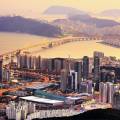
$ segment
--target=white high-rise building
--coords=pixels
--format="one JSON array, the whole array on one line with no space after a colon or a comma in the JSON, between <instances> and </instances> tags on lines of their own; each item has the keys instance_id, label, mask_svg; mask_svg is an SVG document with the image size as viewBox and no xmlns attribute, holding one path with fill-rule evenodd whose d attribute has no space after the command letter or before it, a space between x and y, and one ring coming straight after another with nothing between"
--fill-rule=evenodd
<instances>
[{"instance_id":1,"label":"white high-rise building","mask_svg":"<svg viewBox=\"0 0 120 120\"><path fill-rule=\"evenodd\" d=\"M29 105L30 107L29 103L23 102L21 102L17 104L14 102L10 102L8 106L6 108L6 114L8 118L8 119L12 119L19 120L23 119L23 120L27 118L27 114L30 113L30 114L36 111L34 109L35 107L33 103L30 108Z\"/></svg>"},{"instance_id":2,"label":"white high-rise building","mask_svg":"<svg viewBox=\"0 0 120 120\"><path fill-rule=\"evenodd\" d=\"M72 78L72 82L71 87L74 91L78 91L78 81L77 78L78 80L77 74L78 73L74 71L76 70L70 70L70 75Z\"/></svg>"},{"instance_id":3,"label":"white high-rise building","mask_svg":"<svg viewBox=\"0 0 120 120\"><path fill-rule=\"evenodd\" d=\"M37 56L36 58L35 56L35 69L41 69L41 56Z\"/></svg>"},{"instance_id":4,"label":"white high-rise building","mask_svg":"<svg viewBox=\"0 0 120 120\"><path fill-rule=\"evenodd\" d=\"M107 84L102 82L99 84L99 90L100 94L99 98L99 102L106 103L107 103Z\"/></svg>"},{"instance_id":5,"label":"white high-rise building","mask_svg":"<svg viewBox=\"0 0 120 120\"><path fill-rule=\"evenodd\" d=\"M28 56L27 59L27 68L30 69L34 69L35 67L35 57L33 56Z\"/></svg>"},{"instance_id":6,"label":"white high-rise building","mask_svg":"<svg viewBox=\"0 0 120 120\"><path fill-rule=\"evenodd\" d=\"M114 87L113 83L109 82L105 83L107 84L107 90L108 88L107 93L107 95L108 101L106 102L111 103L113 102Z\"/></svg>"},{"instance_id":7,"label":"white high-rise building","mask_svg":"<svg viewBox=\"0 0 120 120\"><path fill-rule=\"evenodd\" d=\"M99 95L100 100L99 98L100 102L107 103L108 103L112 104L113 102L113 96L115 92L119 90L119 85L116 84L116 85L111 82L104 83L102 81L99 85L100 97Z\"/></svg>"}]
</instances>

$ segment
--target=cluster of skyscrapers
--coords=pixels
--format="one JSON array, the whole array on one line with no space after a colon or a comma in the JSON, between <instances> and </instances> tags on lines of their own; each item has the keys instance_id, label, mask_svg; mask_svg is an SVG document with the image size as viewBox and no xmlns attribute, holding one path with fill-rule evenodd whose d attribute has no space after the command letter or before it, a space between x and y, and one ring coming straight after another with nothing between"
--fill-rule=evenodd
<instances>
[{"instance_id":1,"label":"cluster of skyscrapers","mask_svg":"<svg viewBox=\"0 0 120 120\"><path fill-rule=\"evenodd\" d=\"M83 82L90 80L94 83L95 90L99 91L99 83L102 82L114 82L115 80L115 74L114 70L109 70L102 68L101 67L101 61L103 57L104 59L104 53L100 52L94 52L93 58L89 58L88 56L85 56L81 59L63 58L41 58L41 56L33 56L25 54L21 54L17 56L17 65L18 69L33 70L38 70L44 73L54 74L61 75L61 89L64 91L68 90L79 91L80 86L82 83Z\"/></svg>"},{"instance_id":2,"label":"cluster of skyscrapers","mask_svg":"<svg viewBox=\"0 0 120 120\"><path fill-rule=\"evenodd\" d=\"M104 58L104 53L100 52L94 52L93 58L89 58L88 56L84 56L82 59L64 58L41 58L41 56L33 56L26 54L21 54L17 56L17 69L24 70L35 70L39 71L43 73L59 75L60 77L60 89L65 92L70 91L72 91L82 93L88 93L92 94L93 90L98 91L99 91L101 96L100 99L101 102L107 102L112 103L113 101L113 95L116 91L116 85L113 84L116 83L116 80L119 79L119 66L118 68L114 67L112 67L109 65L104 64L104 65L101 64ZM2 81L3 76L3 72L4 74L4 76L8 76L7 72L5 72L5 74L2 70L2 60L0 60L0 81Z\"/></svg>"},{"instance_id":3,"label":"cluster of skyscrapers","mask_svg":"<svg viewBox=\"0 0 120 120\"><path fill-rule=\"evenodd\" d=\"M39 56L37 57L24 54L22 55L17 56L17 64L18 68L25 69L40 69L41 61L41 57Z\"/></svg>"},{"instance_id":4,"label":"cluster of skyscrapers","mask_svg":"<svg viewBox=\"0 0 120 120\"><path fill-rule=\"evenodd\" d=\"M28 91L28 93L33 93L34 96L28 96L28 98L21 98L23 101L18 104L14 103L10 103L6 108L6 112L7 116L11 119L24 119L28 117L28 114L30 114L29 118L34 112L34 116L44 114L40 112L38 113L36 108L48 108L46 107L53 108L60 108L69 101L70 105L68 105L68 106L76 104L82 104L82 102L87 100L89 102L93 100L94 99L98 104L100 103L109 104L116 108L120 109L120 87L119 83L120 77L120 61L118 66L113 64L118 62L112 58L104 56L104 53L100 52L94 52L93 57L83 56L84 57L79 59L67 58L41 58L41 56L34 56L24 53L26 54L20 54L17 56L17 60L16 62L12 61L13 63L6 64L3 68L3 61L4 60L0 59L0 81L4 83L4 80L9 81L11 77L12 72L13 70L14 77L15 79L15 72L24 76L26 76L28 72L28 76L32 74L36 74L40 76L35 79L34 80L35 76L34 75L32 80L32 78L24 79L27 77L19 77L21 76L17 77L25 80L24 81L28 80L29 79L35 82L35 81L39 79L42 80L44 76L50 80L46 80L47 84L54 81L56 85L55 90L59 95L59 91L61 96L48 93L52 92L53 88L48 87L47 86L46 91L48 90L49 92L43 92L45 91L41 90L34 86L26 88L26 90L22 92L18 91L12 94L16 94L18 96L22 96L22 95L26 96L26 91ZM96 97L96 91L100 94ZM71 96L67 97L65 96L70 94L68 93L72 94ZM59 105L57 99L59 99L60 104ZM53 77L53 81L49 77ZM50 100L55 100L53 104L53 101ZM40 102L38 106L38 101ZM13 68L11 67L13 64ZM41 80L40 83L41 85ZM87 96L86 98L84 97ZM27 101L28 103L25 102ZM51 101L52 103L49 102ZM36 107L35 105L36 102ZM67 114L69 113L68 111Z\"/></svg>"},{"instance_id":5,"label":"cluster of skyscrapers","mask_svg":"<svg viewBox=\"0 0 120 120\"><path fill-rule=\"evenodd\" d=\"M95 52L94 54L94 58L91 62L88 56L84 56L81 60L74 63L74 68L71 68L69 67L69 70L67 69L62 70L61 73L61 89L64 91L68 89L71 89L75 91L79 91L80 93L81 89L80 89L83 84L88 83L90 83L88 84L86 84L86 90L89 85L89 87L91 86L91 91L92 89L92 84L96 91L97 90L98 91L99 89L100 77L101 79L100 74L100 59L104 57L104 54L99 52ZM71 62L69 60L69 65L70 67ZM93 83L95 83L95 87L93 84ZM91 85L90 84L91 83Z\"/></svg>"},{"instance_id":6,"label":"cluster of skyscrapers","mask_svg":"<svg viewBox=\"0 0 120 120\"><path fill-rule=\"evenodd\" d=\"M80 87L84 84L85 85L84 81L85 82L87 83L87 82L89 75L89 60L87 56L86 56L82 59L84 59L83 61L85 62L81 63L83 62L76 62L74 65L74 69L71 69L69 66L69 69L65 69L61 70L61 87L62 91L70 90L78 92L80 91ZM86 88L87 90L87 85Z\"/></svg>"}]
</instances>

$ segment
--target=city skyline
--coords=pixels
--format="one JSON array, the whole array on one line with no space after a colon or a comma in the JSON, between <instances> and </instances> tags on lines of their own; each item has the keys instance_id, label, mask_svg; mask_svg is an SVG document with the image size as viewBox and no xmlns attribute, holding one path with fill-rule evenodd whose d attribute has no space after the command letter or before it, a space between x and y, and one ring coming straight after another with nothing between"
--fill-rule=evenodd
<instances>
[{"instance_id":1,"label":"city skyline","mask_svg":"<svg viewBox=\"0 0 120 120\"><path fill-rule=\"evenodd\" d=\"M0 77L0 120L18 120L49 119L56 119L65 120L66 118L71 120L74 119L86 120L88 118L92 120L103 119L116 120L120 120L120 45L120 0L43 0L0 0Z\"/></svg>"}]
</instances>

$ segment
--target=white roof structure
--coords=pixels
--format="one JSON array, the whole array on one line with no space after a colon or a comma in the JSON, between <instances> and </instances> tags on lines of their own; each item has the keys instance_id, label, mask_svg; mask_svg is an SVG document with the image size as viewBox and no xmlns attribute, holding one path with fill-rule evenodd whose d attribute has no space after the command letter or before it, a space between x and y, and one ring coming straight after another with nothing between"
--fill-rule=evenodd
<instances>
[{"instance_id":1,"label":"white roof structure","mask_svg":"<svg viewBox=\"0 0 120 120\"><path fill-rule=\"evenodd\" d=\"M12 82L16 83L20 82L17 80L11 80Z\"/></svg>"},{"instance_id":2,"label":"white roof structure","mask_svg":"<svg viewBox=\"0 0 120 120\"><path fill-rule=\"evenodd\" d=\"M22 99L27 101L38 102L36 103L49 104L56 105L60 105L64 103L64 101L54 100L43 98L32 96L28 96L24 97L19 97Z\"/></svg>"}]
</instances>

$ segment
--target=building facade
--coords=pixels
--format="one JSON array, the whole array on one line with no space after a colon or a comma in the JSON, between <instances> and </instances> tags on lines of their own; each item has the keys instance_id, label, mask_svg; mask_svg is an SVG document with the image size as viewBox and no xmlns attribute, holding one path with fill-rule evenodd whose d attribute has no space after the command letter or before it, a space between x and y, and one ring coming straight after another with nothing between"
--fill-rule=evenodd
<instances>
[{"instance_id":1,"label":"building facade","mask_svg":"<svg viewBox=\"0 0 120 120\"><path fill-rule=\"evenodd\" d=\"M89 75L89 57L85 56L83 58L83 80L87 80Z\"/></svg>"}]
</instances>

